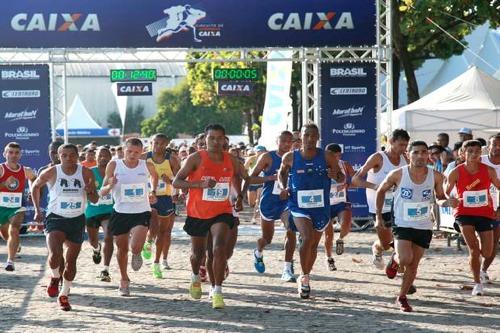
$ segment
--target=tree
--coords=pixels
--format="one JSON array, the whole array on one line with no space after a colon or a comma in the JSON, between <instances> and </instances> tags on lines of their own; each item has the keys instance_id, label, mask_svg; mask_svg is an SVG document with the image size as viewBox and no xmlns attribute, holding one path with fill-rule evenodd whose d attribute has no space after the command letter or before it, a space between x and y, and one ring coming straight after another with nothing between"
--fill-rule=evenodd
<instances>
[{"instance_id":1,"label":"tree","mask_svg":"<svg viewBox=\"0 0 500 333\"><path fill-rule=\"evenodd\" d=\"M171 138L176 138L178 134L187 134L194 136L203 131L206 126L210 123L218 123L224 126L227 134L240 134L243 122L241 115L237 112L221 112L216 108L211 106L193 105L189 87L186 80L171 90L166 89L160 92L158 99L158 111L155 116L144 121L141 125L141 133L145 136L150 136L158 132L163 133Z\"/></svg>"},{"instance_id":2,"label":"tree","mask_svg":"<svg viewBox=\"0 0 500 333\"><path fill-rule=\"evenodd\" d=\"M455 38L465 44L464 37L472 32L475 26L483 24L489 20L491 26L498 26L500 19L500 13L497 1L476 0L392 0L392 15L393 29L392 34L395 58L394 83L394 97L398 96L399 73L400 69L404 71L408 86L407 94L409 103L419 99L418 85L415 76L415 70L421 66L425 60L435 58L446 59L454 55L460 54L465 50L462 46L439 29L434 23L441 27ZM399 107L396 103L393 107Z\"/></svg>"},{"instance_id":3,"label":"tree","mask_svg":"<svg viewBox=\"0 0 500 333\"><path fill-rule=\"evenodd\" d=\"M126 110L125 127L124 125L123 134L132 133L140 133L141 128L140 125L145 118L143 114L144 110L144 107L141 103L134 108L132 106L128 106ZM116 111L108 115L107 120L108 126L111 128L122 128L122 123L121 118L119 113Z\"/></svg>"}]
</instances>

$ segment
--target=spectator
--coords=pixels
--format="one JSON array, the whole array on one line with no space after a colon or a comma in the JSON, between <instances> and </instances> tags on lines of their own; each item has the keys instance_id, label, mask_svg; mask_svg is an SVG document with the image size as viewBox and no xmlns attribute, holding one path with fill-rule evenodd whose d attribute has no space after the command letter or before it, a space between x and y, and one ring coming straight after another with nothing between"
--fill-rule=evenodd
<instances>
[{"instance_id":1,"label":"spectator","mask_svg":"<svg viewBox=\"0 0 500 333\"><path fill-rule=\"evenodd\" d=\"M463 127L458 131L459 139L462 142L473 139L472 130L469 128Z\"/></svg>"}]
</instances>

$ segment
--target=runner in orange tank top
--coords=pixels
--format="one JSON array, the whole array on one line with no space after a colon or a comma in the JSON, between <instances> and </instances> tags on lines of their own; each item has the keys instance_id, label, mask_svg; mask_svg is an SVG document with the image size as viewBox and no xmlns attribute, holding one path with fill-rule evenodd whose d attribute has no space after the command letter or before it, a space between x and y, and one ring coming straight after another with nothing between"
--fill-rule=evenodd
<instances>
[{"instance_id":1,"label":"runner in orange tank top","mask_svg":"<svg viewBox=\"0 0 500 333\"><path fill-rule=\"evenodd\" d=\"M226 244L228 240L230 229L234 228L234 221L230 199L231 186L235 187L237 198L234 209L238 211L242 211L241 178L241 172L238 160L222 150L225 139L225 129L219 125L210 125L205 128L207 150L197 152L189 156L173 181L174 187L189 190L187 205L187 218L183 229L191 236L192 248L191 260L192 272L192 278L190 288L190 295L195 299L200 299L202 294L199 272L200 265L206 248L207 234L211 234L212 247L208 254L209 258L208 262L212 262L212 266L215 288L214 286L212 301L213 308L219 309L225 307L222 295L222 283L227 260L226 251Z\"/></svg>"}]
</instances>

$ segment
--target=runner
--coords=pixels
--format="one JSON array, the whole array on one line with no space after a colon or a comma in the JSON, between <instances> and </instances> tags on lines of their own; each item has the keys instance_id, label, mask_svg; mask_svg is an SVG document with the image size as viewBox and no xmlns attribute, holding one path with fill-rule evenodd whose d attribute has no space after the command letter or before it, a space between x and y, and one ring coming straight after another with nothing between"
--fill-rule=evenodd
<instances>
[{"instance_id":1,"label":"runner","mask_svg":"<svg viewBox=\"0 0 500 333\"><path fill-rule=\"evenodd\" d=\"M263 186L262 183L253 183L255 184L250 184L244 193L247 193L247 197L249 206L253 209L253 215L251 221L252 223L256 223L259 215L259 209L256 203L260 201ZM258 145L254 149L255 154L248 157L245 163L245 168L249 174L253 174L253 170L256 165L258 158L267 152L266 148L262 145ZM263 177L262 173L260 176Z\"/></svg>"},{"instance_id":2,"label":"runner","mask_svg":"<svg viewBox=\"0 0 500 333\"><path fill-rule=\"evenodd\" d=\"M151 209L150 204L156 203L156 190L148 191L148 183L151 182L153 190L158 187L158 176L152 163L140 159L143 147L142 141L137 138L128 138L124 144L124 159L112 160L107 166L103 186L100 191L100 196L105 197L112 191L114 203L108 229L114 237L117 248L117 258L121 277L119 291L120 296L130 296L130 280L127 272L129 244L132 255L131 266L134 271L138 271L142 265L143 261L140 253L145 242L151 215Z\"/></svg>"},{"instance_id":3,"label":"runner","mask_svg":"<svg viewBox=\"0 0 500 333\"><path fill-rule=\"evenodd\" d=\"M340 182L344 178L338 164L326 161L325 151L316 147L319 137L319 130L315 124L307 124L302 127L302 148L285 154L282 159L279 175L279 182L280 188L285 190L281 192L284 198L289 192L290 196L288 203L293 220L291 224L292 230L298 230L302 239L300 249L300 260L302 271L298 284L298 293L301 298L309 298L310 292L309 274L314 264L317 254L317 247L323 232L330 220L330 207L328 198L330 190L331 177ZM290 184L287 183L290 175Z\"/></svg>"},{"instance_id":4,"label":"runner","mask_svg":"<svg viewBox=\"0 0 500 333\"><path fill-rule=\"evenodd\" d=\"M6 271L15 271L14 263L16 254L20 246L19 232L25 216L26 208L26 199L24 196L25 183L27 179L31 185L36 177L31 169L18 164L21 158L21 146L15 142L10 142L5 146L3 155L6 161L0 165L0 234L3 239L7 241L7 249L8 257L4 267Z\"/></svg>"},{"instance_id":5,"label":"runner","mask_svg":"<svg viewBox=\"0 0 500 333\"><path fill-rule=\"evenodd\" d=\"M374 220L378 238L372 245L372 263L379 269L384 269L383 251L391 248L393 239L391 228L393 219L392 213L393 199L391 190L386 192L386 198L382 214L384 223L380 224L381 220L376 220L375 215L376 211L375 202L375 196L377 188L391 170L407 165L407 159L404 155L410 138L408 132L402 129L397 129L392 132L388 149L372 154L365 163L356 173L352 179L352 186L357 187L366 188L366 194L369 211Z\"/></svg>"},{"instance_id":6,"label":"runner","mask_svg":"<svg viewBox=\"0 0 500 333\"><path fill-rule=\"evenodd\" d=\"M205 130L207 150L201 150L189 156L175 178L173 183L176 188L189 189L187 204L187 218L183 229L191 236L192 252L191 257L192 275L190 287L190 294L195 299L200 299L202 292L199 271L200 265L206 249L207 236L209 232L212 240L212 249L209 253L209 258L207 262L213 262L212 267L208 267L213 273L215 283L212 301L213 308L219 309L225 306L222 294L222 283L227 262L227 256L226 251L229 231L234 227L233 209L229 198L231 186L236 190L237 198L235 205L235 211L242 211L241 175L239 162L223 150L225 131L221 125L208 125ZM185 180L189 177L189 181Z\"/></svg>"},{"instance_id":7,"label":"runner","mask_svg":"<svg viewBox=\"0 0 500 333\"><path fill-rule=\"evenodd\" d=\"M500 201L498 189L493 184L490 188L490 193L492 196L495 213L495 220L493 223L493 250L492 255L484 260L480 274L481 279L481 283L491 283L487 271L495 258L500 238ZM488 155L481 156L481 162L495 169L498 178L500 178L500 133L490 136L488 143Z\"/></svg>"},{"instance_id":8,"label":"runner","mask_svg":"<svg viewBox=\"0 0 500 333\"><path fill-rule=\"evenodd\" d=\"M71 310L68 295L76 274L76 262L81 249L85 225L85 219L84 210L87 199L94 203L98 202L98 197L95 187L95 179L93 173L87 168L77 164L78 158L78 151L76 146L72 144L64 144L59 147L58 152L61 164L53 166L43 171L35 181L32 188L32 197L35 210L34 221L41 222L43 218L40 203L40 189L47 184L49 189L49 201L45 221L45 229L48 252L48 261L51 272L51 279L46 291L49 297L58 297L58 303L61 309L65 311ZM60 271L63 255L63 244L67 246L66 256L64 260L63 282L62 289L58 296L58 288L61 276Z\"/></svg>"},{"instance_id":9,"label":"runner","mask_svg":"<svg viewBox=\"0 0 500 333\"><path fill-rule=\"evenodd\" d=\"M85 213L87 231L90 245L92 246L92 259L95 264L100 264L102 259L101 252L102 246L99 240L99 227L102 227L104 236L104 245L103 249L104 257L104 266L98 277L102 282L110 282L111 278L109 274L109 267L113 251L113 237L108 228L110 218L113 208L113 199L111 193L103 197L100 197L98 202L88 204ZM108 148L100 147L97 151L97 166L90 169L94 175L96 182L96 189L100 190L102 186L106 168L111 159L111 153Z\"/></svg>"},{"instance_id":10,"label":"runner","mask_svg":"<svg viewBox=\"0 0 500 333\"><path fill-rule=\"evenodd\" d=\"M175 215L175 211L172 199L172 181L179 168L179 162L177 158L166 149L169 142L168 138L163 134L155 134L152 139L152 151L142 155L142 158L153 164L158 175L158 187L156 188L157 202L151 206L156 211L157 221L156 245L153 265L152 268L153 276L160 279L163 278L162 268L166 270L170 269L168 262L168 254L171 242L171 234L174 222ZM151 255L150 245L147 241L144 245L142 254L149 259ZM160 257L163 255L162 267L160 267Z\"/></svg>"},{"instance_id":11,"label":"runner","mask_svg":"<svg viewBox=\"0 0 500 333\"><path fill-rule=\"evenodd\" d=\"M334 180L330 181L332 182L330 192L330 222L325 230L325 253L327 257L327 268L331 271L337 270L334 259L332 256L332 252L334 236L334 229L333 224L336 223L337 218L341 227L339 238L336 242L336 252L338 256L344 253L344 239L351 230L352 220L351 204L347 199L348 180L354 176L355 172L352 166L346 161L341 160L342 154L342 149L340 145L333 143L325 146L326 158L339 165L340 169L346 178L344 182L338 183Z\"/></svg>"},{"instance_id":12,"label":"runner","mask_svg":"<svg viewBox=\"0 0 500 333\"><path fill-rule=\"evenodd\" d=\"M464 142L463 146L465 157L465 162L452 170L448 177L448 183L446 189L447 198L449 197L452 190L456 186L457 196L460 201L458 207L454 209L454 215L467 245L469 249L469 263L475 284L472 291L472 296L484 295L483 286L480 279L481 256L486 259L492 257L493 243L493 226L495 214L495 210L490 193L490 185L492 184L499 189L500 183L493 168L481 163L481 143L476 140L469 140ZM479 240L475 233L479 234Z\"/></svg>"},{"instance_id":13,"label":"runner","mask_svg":"<svg viewBox=\"0 0 500 333\"><path fill-rule=\"evenodd\" d=\"M257 247L253 250L254 260L254 266L257 272L261 274L265 272L265 266L263 258L263 251L266 246L271 244L274 234L276 220L281 220L286 229L285 258L284 266L282 276L282 280L288 282L296 282L293 272L292 264L296 241L296 237L294 232L288 228L288 221L289 213L287 207L286 193L282 195L281 190L278 183L277 174L281 164L283 155L290 151L293 136L291 132L283 130L277 139L278 150L267 152L261 155L258 159L255 166L252 171L250 181L245 181L243 187L243 193L251 184L264 183L262 194L259 204L262 236L257 241ZM286 199L279 199L283 197Z\"/></svg>"},{"instance_id":14,"label":"runner","mask_svg":"<svg viewBox=\"0 0 500 333\"><path fill-rule=\"evenodd\" d=\"M405 269L399 294L395 302L403 312L409 312L413 310L407 299L407 295L416 277L418 267L425 250L429 248L432 237L433 223L431 217L432 204L436 198L440 205L455 206L458 200L446 199L442 186L444 178L442 174L426 166L429 156L429 150L427 144L422 141L413 141L409 147L410 164L390 172L378 188L376 194L376 217L379 225L384 225L383 210L386 193L394 188L394 224L395 250L386 268L386 274L391 280L396 276L400 267Z\"/></svg>"}]
</instances>

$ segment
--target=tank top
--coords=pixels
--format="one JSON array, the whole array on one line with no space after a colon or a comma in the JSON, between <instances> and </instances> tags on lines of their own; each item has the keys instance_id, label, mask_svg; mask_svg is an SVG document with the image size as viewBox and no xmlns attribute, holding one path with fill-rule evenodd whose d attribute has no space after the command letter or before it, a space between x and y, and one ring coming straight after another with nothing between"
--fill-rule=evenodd
<instances>
[{"instance_id":1,"label":"tank top","mask_svg":"<svg viewBox=\"0 0 500 333\"><path fill-rule=\"evenodd\" d=\"M382 166L378 172L373 172L373 169L369 170L367 174L367 181L376 185L381 184L389 172L400 167L407 165L406 161L403 155L400 155L400 161L399 165L393 165L389 158L385 152L382 151L378 153L382 156ZM375 201L376 191L367 187L366 191L367 203L369 208L369 212L375 214L376 210L376 206ZM384 213L392 211L393 196L393 192L387 191L385 197L384 204L382 212Z\"/></svg>"},{"instance_id":2,"label":"tank top","mask_svg":"<svg viewBox=\"0 0 500 333\"><path fill-rule=\"evenodd\" d=\"M311 159L304 159L301 154L300 150L293 151L293 163L290 174L290 195L289 206L291 211L304 209L313 213L317 212L322 214L326 211L328 216L330 207L329 197L331 181L327 173L327 166L323 149L317 148L316 155Z\"/></svg>"},{"instance_id":3,"label":"tank top","mask_svg":"<svg viewBox=\"0 0 500 333\"><path fill-rule=\"evenodd\" d=\"M330 192L329 196L330 198L330 205L334 205L347 202L347 191L345 187L347 180L348 173L347 172L344 161L340 160L339 163L340 169L342 173L343 173L345 177L345 181L340 183L337 182L333 179L331 179Z\"/></svg>"},{"instance_id":4,"label":"tank top","mask_svg":"<svg viewBox=\"0 0 500 333\"><path fill-rule=\"evenodd\" d=\"M71 218L79 216L83 214L87 200L87 195L84 189L85 185L82 172L82 166L78 165L75 173L71 175L65 174L61 165L56 165L56 179L53 185L48 184L49 188L49 201L47 210L48 214L52 213L64 217Z\"/></svg>"},{"instance_id":5,"label":"tank top","mask_svg":"<svg viewBox=\"0 0 500 333\"><path fill-rule=\"evenodd\" d=\"M465 164L462 164L457 167L458 175L458 179L456 184L457 196L461 199L458 207L454 209L454 216L467 216L467 215L484 217L492 219L494 218L494 211L489 190L491 183L489 177L487 166L480 162L478 173L470 174L465 168Z\"/></svg>"},{"instance_id":6,"label":"tank top","mask_svg":"<svg viewBox=\"0 0 500 333\"><path fill-rule=\"evenodd\" d=\"M141 213L151 211L148 195L149 171L147 168L147 162L144 160L139 160L138 165L134 168L130 168L125 165L124 160L120 159L115 161L116 165L114 175L117 179L117 182L114 186L112 191L114 203L113 209L119 213L126 213L130 214Z\"/></svg>"},{"instance_id":7,"label":"tank top","mask_svg":"<svg viewBox=\"0 0 500 333\"><path fill-rule=\"evenodd\" d=\"M23 195L25 187L26 179L24 167L18 164L19 168L16 172L8 167L7 162L0 165L3 170L3 174L0 178L0 182L5 182L8 178L12 176L15 181L11 185L2 187L0 190L0 207L9 208L19 208L23 206Z\"/></svg>"},{"instance_id":8,"label":"tank top","mask_svg":"<svg viewBox=\"0 0 500 333\"><path fill-rule=\"evenodd\" d=\"M493 208L495 209L500 206L500 199L499 190L493 185L495 184L491 184L490 187L490 195L492 196ZM497 177L498 178L500 179L500 164L493 164L490 159L488 155L484 155L480 157L482 162L483 163L495 169Z\"/></svg>"},{"instance_id":9,"label":"tank top","mask_svg":"<svg viewBox=\"0 0 500 333\"><path fill-rule=\"evenodd\" d=\"M402 167L402 175L401 180L394 192L394 220L396 226L410 228L425 230L430 230L434 227L431 218L431 207L434 197L434 172L432 168L427 168L427 174L425 179L422 184L417 184L412 181L409 171L409 165Z\"/></svg>"},{"instance_id":10,"label":"tank top","mask_svg":"<svg viewBox=\"0 0 500 333\"><path fill-rule=\"evenodd\" d=\"M166 183L162 178L162 175L166 175L171 181L174 176L170 163L169 158L170 160L170 155L167 151L165 155L165 160L161 163L156 163L153 159L153 153L148 151L147 156L147 160L153 164L158 175L158 185L156 189L156 196L162 196L166 195L171 196L173 188L171 184Z\"/></svg>"},{"instance_id":11,"label":"tank top","mask_svg":"<svg viewBox=\"0 0 500 333\"><path fill-rule=\"evenodd\" d=\"M113 203L112 192L107 195L99 198L98 203L93 203L89 201L85 211L86 218L89 218L100 215L109 214L112 212L113 207ZM101 188L103 183L103 178L100 173L98 166L91 169L95 177L95 183L96 189L98 192Z\"/></svg>"},{"instance_id":12,"label":"tank top","mask_svg":"<svg viewBox=\"0 0 500 333\"><path fill-rule=\"evenodd\" d=\"M264 183L261 198L261 204L265 204L269 203L272 204L272 202L281 201L279 198L279 194L282 193L278 183L278 179L274 181L267 181ZM270 167L263 171L263 176L266 177L276 175L281 165L282 157L278 156L277 151L271 151L270 155L272 159L272 163Z\"/></svg>"},{"instance_id":13,"label":"tank top","mask_svg":"<svg viewBox=\"0 0 500 333\"><path fill-rule=\"evenodd\" d=\"M189 181L198 181L208 179L214 179L216 182L216 186L212 188L190 188L188 197L186 210L189 217L201 219L210 219L222 214L232 214L232 206L230 200L231 181L234 174L233 165L229 153L223 152L223 161L220 163L213 162L209 157L208 151L198 150L201 160L199 168L188 175Z\"/></svg>"}]
</instances>

